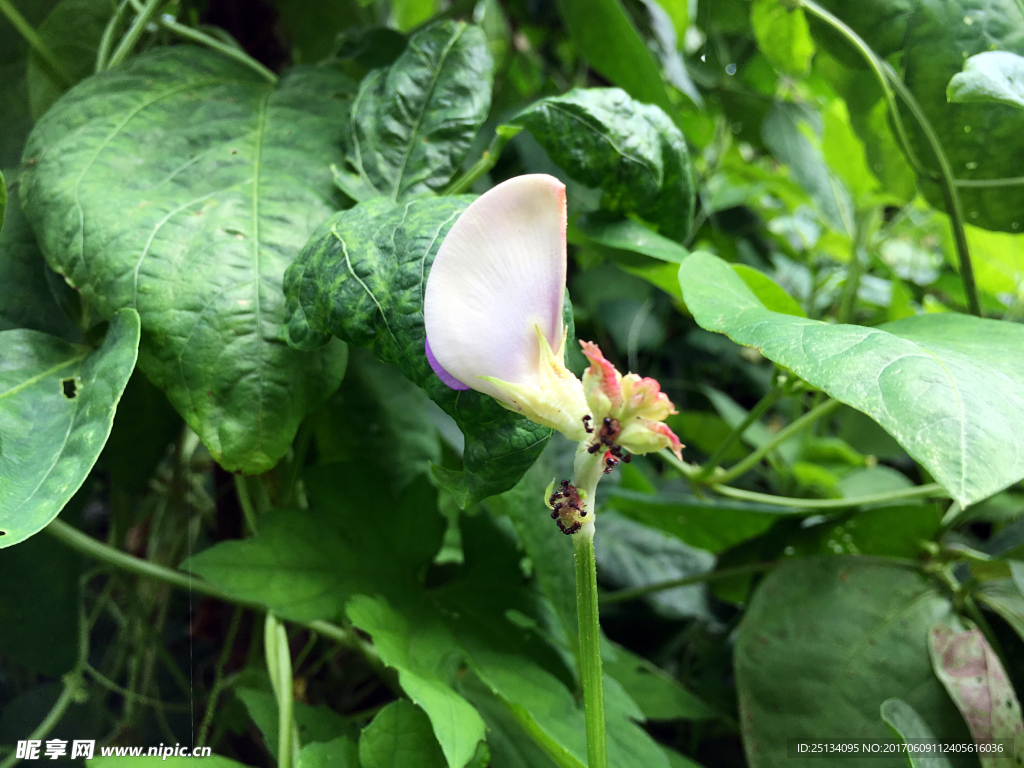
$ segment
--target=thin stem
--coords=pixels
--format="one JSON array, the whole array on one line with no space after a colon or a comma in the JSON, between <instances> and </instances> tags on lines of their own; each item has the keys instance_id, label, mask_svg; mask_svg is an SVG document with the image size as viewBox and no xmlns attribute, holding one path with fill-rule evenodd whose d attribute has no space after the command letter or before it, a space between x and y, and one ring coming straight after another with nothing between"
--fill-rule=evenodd
<instances>
[{"instance_id":1,"label":"thin stem","mask_svg":"<svg viewBox=\"0 0 1024 768\"><path fill-rule=\"evenodd\" d=\"M238 501L243 513L250 535L256 535L258 529L257 526L255 510L245 477L235 473L233 476Z\"/></svg>"},{"instance_id":2,"label":"thin stem","mask_svg":"<svg viewBox=\"0 0 1024 768\"><path fill-rule=\"evenodd\" d=\"M988 188L1024 185L1024 177L1004 177L1006 178L984 179L955 179L956 187L969 188Z\"/></svg>"},{"instance_id":3,"label":"thin stem","mask_svg":"<svg viewBox=\"0 0 1024 768\"><path fill-rule=\"evenodd\" d=\"M766 504L791 507L806 510L833 510L888 503L911 499L932 497L941 498L948 498L948 492L936 483L933 483L890 492L840 499L809 499L777 496L739 489L721 485L712 486L716 492L726 497Z\"/></svg>"},{"instance_id":4,"label":"thin stem","mask_svg":"<svg viewBox=\"0 0 1024 768\"><path fill-rule=\"evenodd\" d=\"M243 610L240 606L236 606L233 611L228 630L221 652L215 664L214 673L214 681L208 696L204 716L199 731L197 746L204 746L214 717L216 704L225 685L224 668L230 657L242 616Z\"/></svg>"},{"instance_id":5,"label":"thin stem","mask_svg":"<svg viewBox=\"0 0 1024 768\"><path fill-rule=\"evenodd\" d=\"M96 73L102 72L107 66L111 48L116 30L121 21L124 11L128 6L130 0L121 0L112 16L105 27L98 49L94 71Z\"/></svg>"},{"instance_id":6,"label":"thin stem","mask_svg":"<svg viewBox=\"0 0 1024 768\"><path fill-rule=\"evenodd\" d=\"M603 676L600 642L599 609L596 576L596 564L592 531L581 532L573 536L579 630L580 669L583 686L588 760L588 768L607 768L607 750L605 728Z\"/></svg>"},{"instance_id":7,"label":"thin stem","mask_svg":"<svg viewBox=\"0 0 1024 768\"><path fill-rule=\"evenodd\" d=\"M871 67L880 83L897 131L902 148L914 168L919 174L939 183L952 224L960 263L960 272L971 312L978 316L982 315L964 228L962 207L952 169L943 147L923 110L902 81L849 26L812 0L799 0L799 4L811 13L834 28L855 46ZM940 172L938 180L932 171L926 170L914 154L900 118L893 91L897 93L907 106L923 132L939 165Z\"/></svg>"},{"instance_id":8,"label":"thin stem","mask_svg":"<svg viewBox=\"0 0 1024 768\"><path fill-rule=\"evenodd\" d=\"M135 18L107 63L106 69L112 68L123 62L132 52L142 35L146 27L159 10L160 6L164 0L147 0L146 4Z\"/></svg>"},{"instance_id":9,"label":"thin stem","mask_svg":"<svg viewBox=\"0 0 1024 768\"><path fill-rule=\"evenodd\" d=\"M287 476L281 499L281 506L290 506L299 503L299 482L313 434L314 428L312 418L307 418L301 424L295 439L292 458L288 467Z\"/></svg>"},{"instance_id":10,"label":"thin stem","mask_svg":"<svg viewBox=\"0 0 1024 768\"><path fill-rule=\"evenodd\" d=\"M243 64L256 72L271 83L277 83L279 79L275 73L237 47L229 45L201 31L179 23L163 15L159 20L160 25L167 29L184 38L208 47L221 53Z\"/></svg>"},{"instance_id":11,"label":"thin stem","mask_svg":"<svg viewBox=\"0 0 1024 768\"><path fill-rule=\"evenodd\" d=\"M884 493L839 499L812 499L778 496L735 488L716 482L708 485L711 489L723 496L770 505L812 510L843 509L923 497L948 498L950 493L937 483L932 483ZM667 448L658 453L664 461L678 470L692 482L695 478L697 468L677 459Z\"/></svg>"},{"instance_id":12,"label":"thin stem","mask_svg":"<svg viewBox=\"0 0 1024 768\"><path fill-rule=\"evenodd\" d=\"M858 213L856 220L856 229L855 236L851 251L851 258L843 293L837 315L837 321L842 324L851 322L854 316L860 281L864 268L864 264L861 255L867 244L876 217L877 209L871 208L862 213Z\"/></svg>"},{"instance_id":13,"label":"thin stem","mask_svg":"<svg viewBox=\"0 0 1024 768\"><path fill-rule=\"evenodd\" d=\"M886 71L893 86L901 98L905 102L922 129L940 166L941 178L940 186L952 227L959 258L960 274L967 297L970 312L979 317L983 316L965 232L962 205L950 162L938 137L919 103L910 91L894 72L886 66Z\"/></svg>"},{"instance_id":14,"label":"thin stem","mask_svg":"<svg viewBox=\"0 0 1024 768\"><path fill-rule=\"evenodd\" d=\"M448 195L462 194L470 189L475 182L496 164L505 145L523 129L519 126L511 125L499 125L488 149L483 152L479 160L458 179L451 183L445 190L443 194Z\"/></svg>"},{"instance_id":15,"label":"thin stem","mask_svg":"<svg viewBox=\"0 0 1024 768\"><path fill-rule=\"evenodd\" d=\"M903 124L894 94L880 62L874 52L856 32L841 20L812 0L799 0L799 5L835 29L852 44L867 62L877 79L896 128L897 138L905 155L915 171L921 176L934 179L934 173L925 167L917 158Z\"/></svg>"},{"instance_id":16,"label":"thin stem","mask_svg":"<svg viewBox=\"0 0 1024 768\"><path fill-rule=\"evenodd\" d=\"M588 759L588 768L607 768L607 743L606 739L599 606L596 576L596 563L593 540L595 529L595 498L597 485L603 475L603 456L601 452L590 454L585 442L580 444L575 457L573 483L578 490L588 513L582 528L573 536L577 602L579 645L579 664L583 689Z\"/></svg>"},{"instance_id":17,"label":"thin stem","mask_svg":"<svg viewBox=\"0 0 1024 768\"><path fill-rule=\"evenodd\" d=\"M742 460L714 478L714 484L723 484L741 476L758 464L769 452L792 436L838 408L842 404L837 400L830 400L817 406L775 434L773 438Z\"/></svg>"},{"instance_id":18,"label":"thin stem","mask_svg":"<svg viewBox=\"0 0 1024 768\"><path fill-rule=\"evenodd\" d=\"M125 688L114 682L90 665L85 665L85 672L104 688L118 695L154 709L186 713L191 711L190 705L168 703Z\"/></svg>"},{"instance_id":19,"label":"thin stem","mask_svg":"<svg viewBox=\"0 0 1024 768\"><path fill-rule=\"evenodd\" d=\"M28 735L27 740L41 740L47 736L59 722L73 702L81 679L76 676L74 681L66 681L63 690L43 721ZM0 764L0 768L10 768L20 762L20 758L16 757L16 753L12 753Z\"/></svg>"},{"instance_id":20,"label":"thin stem","mask_svg":"<svg viewBox=\"0 0 1024 768\"><path fill-rule=\"evenodd\" d=\"M604 594L601 598L601 604L605 606L635 599L658 592L701 583L706 583L723 579L767 570L775 565L777 561L771 561L738 566L717 570L682 578L649 584L641 587L626 589Z\"/></svg>"},{"instance_id":21,"label":"thin stem","mask_svg":"<svg viewBox=\"0 0 1024 768\"><path fill-rule=\"evenodd\" d=\"M74 84L73 79L59 60L34 29L14 6L10 0L0 0L0 12L5 16L31 47L48 65L67 88Z\"/></svg>"},{"instance_id":22,"label":"thin stem","mask_svg":"<svg viewBox=\"0 0 1024 768\"><path fill-rule=\"evenodd\" d=\"M726 454L728 450L746 431L756 421L785 394L783 388L776 384L751 410L747 415L732 431L720 445L716 447L698 474L696 478L705 478L711 476Z\"/></svg>"}]
</instances>

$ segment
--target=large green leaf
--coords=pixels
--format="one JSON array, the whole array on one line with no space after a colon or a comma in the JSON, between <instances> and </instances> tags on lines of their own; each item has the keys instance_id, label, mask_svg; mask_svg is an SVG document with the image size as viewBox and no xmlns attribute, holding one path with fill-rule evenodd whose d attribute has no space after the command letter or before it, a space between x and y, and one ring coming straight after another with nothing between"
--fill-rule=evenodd
<instances>
[{"instance_id":1,"label":"large green leaf","mask_svg":"<svg viewBox=\"0 0 1024 768\"><path fill-rule=\"evenodd\" d=\"M26 75L30 110L34 119L38 120L69 86L93 73L99 45L105 28L116 6L114 0L61 0L36 31L72 80L67 84L35 50L29 55Z\"/></svg>"},{"instance_id":2,"label":"large green leaf","mask_svg":"<svg viewBox=\"0 0 1024 768\"><path fill-rule=\"evenodd\" d=\"M612 83L621 87L631 96L641 102L658 105L671 115L677 112L669 99L657 64L619 0L558 0L558 6L570 35L577 48L593 69Z\"/></svg>"},{"instance_id":3,"label":"large green leaf","mask_svg":"<svg viewBox=\"0 0 1024 768\"><path fill-rule=\"evenodd\" d=\"M14 330L0 332L0 533L0 548L11 546L35 534L53 520L86 479L110 432L116 407L134 367L139 344L140 327L138 314L130 308L114 314L102 346L94 351L36 331Z\"/></svg>"},{"instance_id":4,"label":"large green leaf","mask_svg":"<svg viewBox=\"0 0 1024 768\"><path fill-rule=\"evenodd\" d=\"M851 738L886 739L888 731L879 716L879 707L888 698L901 697L914 707L933 732L948 740L968 741L965 725L932 672L928 657L927 632L931 624L952 614L951 604L920 574L911 569L862 562L848 556L792 560L781 563L760 584L739 627L735 649L735 668L744 745L751 768L792 765L786 745L789 739ZM888 760L869 755L842 758L849 766L902 766L902 758L897 755ZM835 765L831 758L804 758L800 762L809 766Z\"/></svg>"},{"instance_id":5,"label":"large green leaf","mask_svg":"<svg viewBox=\"0 0 1024 768\"><path fill-rule=\"evenodd\" d=\"M949 158L955 177L976 180L1018 176L1019 159L1024 151L1024 112L1004 104L979 103L949 104L946 97L947 84L963 69L965 60L980 53L999 50L1024 55L1024 15L1017 0L873 0L851 4L845 0L824 0L821 4L851 26L883 58L899 53L904 81L925 112ZM968 222L989 229L1021 232L1024 190L1021 186L959 188ZM912 132L919 159L937 173L938 167L922 132L906 110L903 119ZM942 195L937 185L921 180L922 189L932 204L944 210ZM851 50L848 43L830 41L830 46ZM812 27L814 34L822 34L822 24Z\"/></svg>"},{"instance_id":6,"label":"large green leaf","mask_svg":"<svg viewBox=\"0 0 1024 768\"><path fill-rule=\"evenodd\" d=\"M680 266L680 283L688 306L703 329L724 333L740 344L757 347L763 354L843 402L873 417L964 506L981 500L1024 477L1024 356L1024 326L950 313L916 316L874 328L831 324L768 311L725 262L707 253L696 253Z\"/></svg>"},{"instance_id":7,"label":"large green leaf","mask_svg":"<svg viewBox=\"0 0 1024 768\"><path fill-rule=\"evenodd\" d=\"M65 301L74 295L61 278L49 269L40 251L35 237L21 209L17 183L12 182L8 189L9 195L6 220L0 235L0 330L23 328L40 331L72 341L81 341L81 334L62 309L61 301Z\"/></svg>"},{"instance_id":8,"label":"large green leaf","mask_svg":"<svg viewBox=\"0 0 1024 768\"><path fill-rule=\"evenodd\" d=\"M618 88L573 89L565 94L540 100L516 116L512 122L529 130L556 163L572 177L588 186L601 188L605 194L603 205L612 210L636 214L658 226L662 233L680 241L688 234L692 224L695 196L688 151L682 134L659 106L640 103Z\"/></svg>"},{"instance_id":9,"label":"large green leaf","mask_svg":"<svg viewBox=\"0 0 1024 768\"><path fill-rule=\"evenodd\" d=\"M139 367L160 387L224 468L255 474L269 469L287 451L300 421L336 387L341 377L341 351L335 346L314 354L301 354L284 344L284 299L280 287L284 271L311 231L334 211L334 190L328 165L340 156L339 143L346 121L349 81L334 68L296 68L275 87L234 61L206 50L181 46L156 50L77 85L46 113L32 134L25 155L30 165L22 190L24 208L48 260L107 318L123 306L138 309L144 328Z\"/></svg>"},{"instance_id":10,"label":"large green leaf","mask_svg":"<svg viewBox=\"0 0 1024 768\"><path fill-rule=\"evenodd\" d=\"M459 481L464 501L477 500L512 487L540 454L552 432L504 408L491 397L472 391L456 391L447 387L431 369L425 355L425 334L422 311L424 287L433 259L445 235L471 198L447 197L394 204L381 197L335 215L317 230L286 275L285 289L291 314L287 328L290 342L305 348L315 347L333 334L356 346L370 348L377 358L393 364L454 418L465 435L464 470Z\"/></svg>"},{"instance_id":11,"label":"large green leaf","mask_svg":"<svg viewBox=\"0 0 1024 768\"><path fill-rule=\"evenodd\" d=\"M492 62L484 33L479 27L443 20L412 36L404 53L390 67L373 71L364 79L352 107L351 133L347 138L347 164L351 172L338 177L349 195L360 200L379 194L396 200L442 188L459 166L490 109Z\"/></svg>"}]
</instances>

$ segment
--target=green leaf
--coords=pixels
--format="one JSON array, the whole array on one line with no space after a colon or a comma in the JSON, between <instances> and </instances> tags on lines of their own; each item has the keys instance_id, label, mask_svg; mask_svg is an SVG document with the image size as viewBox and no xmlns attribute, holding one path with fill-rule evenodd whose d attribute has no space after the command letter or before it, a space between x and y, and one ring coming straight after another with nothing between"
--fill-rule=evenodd
<instances>
[{"instance_id":1,"label":"green leaf","mask_svg":"<svg viewBox=\"0 0 1024 768\"><path fill-rule=\"evenodd\" d=\"M1008 301L1024 299L1024 235L989 231L966 224L965 230L978 288L994 296L1008 296Z\"/></svg>"},{"instance_id":2,"label":"green leaf","mask_svg":"<svg viewBox=\"0 0 1024 768\"><path fill-rule=\"evenodd\" d=\"M455 639L429 606L416 606L410 601L402 601L402 611L397 610L384 599L359 595L348 604L348 616L352 623L371 636L382 661L398 671L399 683L414 703L429 715L429 721L435 724L429 740L436 744L440 765L462 768L473 758L478 745L485 737L485 724L474 708L452 689L452 683L457 672L457 644Z\"/></svg>"},{"instance_id":3,"label":"green leaf","mask_svg":"<svg viewBox=\"0 0 1024 768\"><path fill-rule=\"evenodd\" d=\"M626 218L610 220L604 216L585 215L578 218L575 223L576 228L592 242L615 251L627 251L671 264L679 264L689 255L689 251L678 243L653 231L639 222ZM645 259L638 266L651 263Z\"/></svg>"},{"instance_id":4,"label":"green leaf","mask_svg":"<svg viewBox=\"0 0 1024 768\"><path fill-rule=\"evenodd\" d=\"M391 13L396 27L403 32L407 32L429 20L437 11L437 0L394 0L391 4Z\"/></svg>"},{"instance_id":5,"label":"green leaf","mask_svg":"<svg viewBox=\"0 0 1024 768\"><path fill-rule=\"evenodd\" d=\"M53 520L86 479L110 433L115 410L134 367L138 350L140 329L138 314L130 308L114 314L102 346L94 351L36 331L14 330L0 332L0 517L0 548L11 546L37 533Z\"/></svg>"},{"instance_id":6,"label":"green leaf","mask_svg":"<svg viewBox=\"0 0 1024 768\"><path fill-rule=\"evenodd\" d=\"M1012 579L1001 579L985 582L975 593L976 598L986 606L997 613L1016 633L1024 642L1024 592L1016 585Z\"/></svg>"},{"instance_id":7,"label":"green leaf","mask_svg":"<svg viewBox=\"0 0 1024 768\"><path fill-rule=\"evenodd\" d=\"M931 627L928 634L929 649L935 673L967 722L975 742L981 744L994 739L1006 739L1015 744L1013 757L1018 764L1024 763L1024 723L1019 702L999 658L979 629L964 630L953 624L939 621ZM1007 763L1007 756L997 757L991 754L978 754L982 768L999 768Z\"/></svg>"},{"instance_id":8,"label":"green leaf","mask_svg":"<svg viewBox=\"0 0 1024 768\"><path fill-rule=\"evenodd\" d=\"M439 746L430 728L430 721L424 713L412 704L402 699L389 704L380 711L373 720L362 732L359 743L359 757L362 768L444 768L447 764Z\"/></svg>"},{"instance_id":9,"label":"green leaf","mask_svg":"<svg viewBox=\"0 0 1024 768\"><path fill-rule=\"evenodd\" d=\"M340 383L344 355L339 346L304 355L283 344L285 303L280 288L284 270L314 227L334 211L334 189L328 169L345 125L349 81L333 68L295 68L275 87L250 70L216 53L184 45L152 51L81 83L51 108L33 131L25 156L33 159L22 188L23 204L48 260L107 318L124 306L138 309L144 330L139 364L226 469L254 474L268 470L288 449L301 420Z\"/></svg>"},{"instance_id":10,"label":"green leaf","mask_svg":"<svg viewBox=\"0 0 1024 768\"><path fill-rule=\"evenodd\" d=\"M355 732L356 727L350 724L339 714L325 705L312 706L301 702L293 702L293 716L301 745L308 745L338 741L349 741L344 735ZM234 692L244 705L252 720L263 735L266 747L270 754L277 755L279 747L278 704L269 679L262 673L259 681L265 685L264 689L237 687ZM359 768L358 762L354 762L351 768Z\"/></svg>"},{"instance_id":11,"label":"green leaf","mask_svg":"<svg viewBox=\"0 0 1024 768\"><path fill-rule=\"evenodd\" d=\"M602 204L606 209L637 215L657 226L662 234L674 240L684 239L692 226L695 197L688 151L682 134L660 107L636 101L619 88L576 88L565 94L540 100L516 116L511 122L528 130L547 152L553 161L574 179L588 186L601 188L605 194Z\"/></svg>"},{"instance_id":12,"label":"green leaf","mask_svg":"<svg viewBox=\"0 0 1024 768\"><path fill-rule=\"evenodd\" d=\"M682 719L703 721L715 718L715 714L711 708L667 673L643 658L619 646L614 646L614 657L610 658L604 653L604 670L621 685L642 711L647 720L665 721Z\"/></svg>"},{"instance_id":13,"label":"green leaf","mask_svg":"<svg viewBox=\"0 0 1024 768\"><path fill-rule=\"evenodd\" d=\"M347 162L354 186L360 188L357 199L378 194L397 200L442 189L459 167L489 110L491 96L492 62L485 36L480 27L443 20L410 37L406 50L389 68L372 71L363 81L352 107L351 133L347 138Z\"/></svg>"},{"instance_id":14,"label":"green leaf","mask_svg":"<svg viewBox=\"0 0 1024 768\"><path fill-rule=\"evenodd\" d=\"M761 581L738 628L734 659L742 735L750 768L791 765L786 743L790 739L820 739L824 733L854 739L887 739L887 730L878 715L882 702L897 695L916 708L930 728L947 740L965 741L969 737L960 717L932 673L927 654L927 628L952 614L951 604L923 576L911 569L862 562L848 556L786 560ZM877 757L843 757L844 764L867 767L878 764ZM833 765L834 760L810 758L800 761L810 766Z\"/></svg>"},{"instance_id":15,"label":"green leaf","mask_svg":"<svg viewBox=\"0 0 1024 768\"><path fill-rule=\"evenodd\" d=\"M274 0L274 4L278 10L287 32L286 37L291 47L292 61L297 64L311 64L322 60L334 53L336 40L346 33L360 17L361 3L357 0Z\"/></svg>"},{"instance_id":16,"label":"green leaf","mask_svg":"<svg viewBox=\"0 0 1024 768\"><path fill-rule=\"evenodd\" d=\"M880 715L892 734L901 743L908 746L925 741L934 741L935 737L928 726L911 706L901 699L893 698L884 701L880 707ZM945 756L939 755L932 756L909 750L904 754L909 768L952 768L952 764Z\"/></svg>"},{"instance_id":17,"label":"green leaf","mask_svg":"<svg viewBox=\"0 0 1024 768\"><path fill-rule=\"evenodd\" d=\"M964 63L963 71L953 76L946 89L946 95L949 102L956 103L999 103L1024 109L1024 57L1004 51L987 51L968 58Z\"/></svg>"},{"instance_id":18,"label":"green leaf","mask_svg":"<svg viewBox=\"0 0 1024 768\"><path fill-rule=\"evenodd\" d=\"M841 99L833 99L823 111L822 153L827 165L843 182L854 198L862 207L875 203L873 195L879 190L879 182L869 167L867 154L863 143L854 131L846 103Z\"/></svg>"},{"instance_id":19,"label":"green leaf","mask_svg":"<svg viewBox=\"0 0 1024 768\"><path fill-rule=\"evenodd\" d=\"M850 325L833 325L769 311L739 279L729 265L708 253L695 253L680 267L680 281L687 304L699 325L708 330L724 333L738 343L756 347L768 358L793 370L799 377L876 420L964 506L982 500L1024 477L1024 454L1020 449L1020 435L1024 433L1024 363L1018 353L1024 343L1024 326L949 313L917 316L873 328Z\"/></svg>"},{"instance_id":20,"label":"green leaf","mask_svg":"<svg viewBox=\"0 0 1024 768\"><path fill-rule=\"evenodd\" d=\"M357 743L346 736L329 741L311 743L302 748L297 761L297 768L365 768L360 765Z\"/></svg>"},{"instance_id":21,"label":"green leaf","mask_svg":"<svg viewBox=\"0 0 1024 768\"><path fill-rule=\"evenodd\" d=\"M607 492L607 504L628 517L677 537L690 546L716 553L764 533L781 517L807 514L799 510L793 510L783 507L735 502L721 499L699 498L690 494L662 493L655 495L615 489Z\"/></svg>"},{"instance_id":22,"label":"green leaf","mask_svg":"<svg viewBox=\"0 0 1024 768\"><path fill-rule=\"evenodd\" d=\"M74 84L93 73L101 38L117 4L109 0L61 0L37 29L40 38L62 65ZM38 120L69 86L34 50L29 56L26 75L30 110L34 119Z\"/></svg>"},{"instance_id":23,"label":"green leaf","mask_svg":"<svg viewBox=\"0 0 1024 768\"><path fill-rule=\"evenodd\" d=\"M659 106L670 115L678 113L668 97L656 61L635 28L619 0L558 0L558 6L572 41L589 66L612 83L619 86L637 101Z\"/></svg>"},{"instance_id":24,"label":"green leaf","mask_svg":"<svg viewBox=\"0 0 1024 768\"><path fill-rule=\"evenodd\" d=\"M806 313L795 299L763 272L743 264L731 264L732 268L754 294L766 307L772 311L799 317L806 317Z\"/></svg>"},{"instance_id":25,"label":"green leaf","mask_svg":"<svg viewBox=\"0 0 1024 768\"><path fill-rule=\"evenodd\" d=\"M381 488L376 478L354 466L323 465L307 473L306 484L311 510L274 511L261 520L258 535L249 539L223 542L193 556L180 566L210 580L240 600L265 604L281 617L300 621L341 619L346 604L353 594L379 594L397 599L419 580L418 574L427 566L440 546L444 528L441 518L427 511L436 507L435 492L422 477L400 494ZM387 524L366 511L387 508Z\"/></svg>"},{"instance_id":26,"label":"green leaf","mask_svg":"<svg viewBox=\"0 0 1024 768\"><path fill-rule=\"evenodd\" d=\"M556 764L537 744L523 728L503 702L496 696L471 673L459 681L458 690L478 711L487 725L487 741L492 757L491 768L559 768L560 764Z\"/></svg>"},{"instance_id":27,"label":"green leaf","mask_svg":"<svg viewBox=\"0 0 1024 768\"><path fill-rule=\"evenodd\" d=\"M33 538L0 553L0 654L46 676L58 677L72 670L77 659L79 637L78 584L82 569L81 558L51 537L43 536Z\"/></svg>"},{"instance_id":28,"label":"green leaf","mask_svg":"<svg viewBox=\"0 0 1024 768\"><path fill-rule=\"evenodd\" d=\"M602 514L595 540L596 557L603 584L618 589L630 589L705 573L714 569L715 559L711 553L688 546L677 538L610 511ZM696 585L653 593L645 598L661 616L674 619L696 618L711 619L711 614L702 586Z\"/></svg>"},{"instance_id":29,"label":"green leaf","mask_svg":"<svg viewBox=\"0 0 1024 768\"><path fill-rule=\"evenodd\" d=\"M1024 152L1024 112L1001 103L965 103L951 106L947 100L947 86L973 56L1000 51L1024 56L1024 18L1017 0L995 0L985 3L963 0L937 3L924 0L879 0L869 3L850 3L843 0L823 0L822 5L851 26L882 59L898 54L904 81L926 115L948 157L955 178L969 180L993 179L1017 176L1018 159ZM966 220L976 226L1003 231L1020 231L1023 226L1024 188L1018 186L960 187L959 191ZM939 169L921 129L906 111L903 117L919 160L936 176ZM946 210L940 186L919 177L922 192L935 208ZM829 42L850 51L848 42ZM818 36L823 25L815 25L812 31Z\"/></svg>"},{"instance_id":30,"label":"green leaf","mask_svg":"<svg viewBox=\"0 0 1024 768\"><path fill-rule=\"evenodd\" d=\"M752 28L759 47L771 64L776 68L791 75L803 75L808 71L815 48L803 10L799 6L789 7L780 0L756 0L751 7L750 19Z\"/></svg>"},{"instance_id":31,"label":"green leaf","mask_svg":"<svg viewBox=\"0 0 1024 768\"><path fill-rule=\"evenodd\" d=\"M445 235L471 199L462 196L415 200L396 205L380 197L337 214L317 230L286 275L285 290L291 315L288 325L289 342L309 349L334 335L358 347L370 348L378 359L393 364L453 418L466 437L463 472L458 477L461 501L468 503L511 488L538 457L552 432L506 409L489 396L472 391L452 391L435 375L426 358L423 316L423 290L433 259ZM565 301L566 314L571 316L571 304Z\"/></svg>"},{"instance_id":32,"label":"green leaf","mask_svg":"<svg viewBox=\"0 0 1024 768\"><path fill-rule=\"evenodd\" d=\"M0 331L11 329L25 328L60 337L73 342L81 341L81 334L68 317L57 297L66 303L75 295L59 276L52 272L46 264L35 237L21 209L17 183L13 181L7 191L9 195L5 225L0 233Z\"/></svg>"},{"instance_id":33,"label":"green leaf","mask_svg":"<svg viewBox=\"0 0 1024 768\"><path fill-rule=\"evenodd\" d=\"M433 407L425 393L404 377L397 368L378 361L368 352L354 347L342 386L312 419L319 464L356 460L371 465L396 489L403 489L417 477L429 474L430 464L441 462L441 446L438 433L429 409Z\"/></svg>"},{"instance_id":34,"label":"green leaf","mask_svg":"<svg viewBox=\"0 0 1024 768\"><path fill-rule=\"evenodd\" d=\"M820 145L822 126L821 117L806 105L783 102L776 102L762 124L761 133L765 145L779 161L788 166L793 178L806 192L814 202L819 214L827 225L836 232L852 235L853 217L852 203L845 187L831 172L825 162Z\"/></svg>"}]
</instances>

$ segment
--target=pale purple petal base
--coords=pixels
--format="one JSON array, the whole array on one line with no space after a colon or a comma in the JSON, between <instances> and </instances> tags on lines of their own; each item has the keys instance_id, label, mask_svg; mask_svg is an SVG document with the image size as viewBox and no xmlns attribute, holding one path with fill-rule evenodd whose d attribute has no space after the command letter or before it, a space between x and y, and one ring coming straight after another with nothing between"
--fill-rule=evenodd
<instances>
[{"instance_id":1,"label":"pale purple petal base","mask_svg":"<svg viewBox=\"0 0 1024 768\"><path fill-rule=\"evenodd\" d=\"M428 361L435 374L440 378L443 383L453 390L468 390L472 388L454 377L438 362L431 349L429 339L425 339L425 350Z\"/></svg>"}]
</instances>

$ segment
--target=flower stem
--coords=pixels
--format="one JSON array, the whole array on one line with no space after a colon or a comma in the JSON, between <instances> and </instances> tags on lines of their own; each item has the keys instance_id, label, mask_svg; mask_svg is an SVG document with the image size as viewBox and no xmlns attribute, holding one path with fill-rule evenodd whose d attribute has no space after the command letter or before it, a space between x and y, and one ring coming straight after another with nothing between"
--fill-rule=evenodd
<instances>
[{"instance_id":1,"label":"flower stem","mask_svg":"<svg viewBox=\"0 0 1024 768\"><path fill-rule=\"evenodd\" d=\"M607 768L607 753L605 724L603 679L596 570L592 526L574 535L575 564L579 634L580 671L583 685L588 761L589 768Z\"/></svg>"},{"instance_id":2,"label":"flower stem","mask_svg":"<svg viewBox=\"0 0 1024 768\"><path fill-rule=\"evenodd\" d=\"M594 544L596 487L603 475L603 452L589 453L587 441L578 447L574 463L574 484L579 491L588 514L580 531L573 535L579 641L579 664L583 688L588 758L588 768L607 768L607 754L599 611Z\"/></svg>"}]
</instances>

